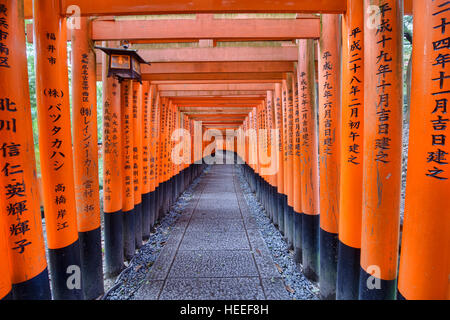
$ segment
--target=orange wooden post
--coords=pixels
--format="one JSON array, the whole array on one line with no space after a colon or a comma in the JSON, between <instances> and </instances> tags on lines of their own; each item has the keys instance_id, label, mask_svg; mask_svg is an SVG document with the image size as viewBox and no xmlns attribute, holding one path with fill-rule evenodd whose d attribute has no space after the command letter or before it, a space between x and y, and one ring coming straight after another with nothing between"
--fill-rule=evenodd
<instances>
[{"instance_id":1,"label":"orange wooden post","mask_svg":"<svg viewBox=\"0 0 450 320\"><path fill-rule=\"evenodd\" d=\"M142 199L142 239L146 241L150 237L151 217L152 213L151 206L151 182L152 180L150 170L151 139L151 97L152 93L149 82L143 82L141 95L142 99L142 163L141 167L142 175L141 189Z\"/></svg>"},{"instance_id":2,"label":"orange wooden post","mask_svg":"<svg viewBox=\"0 0 450 320\"><path fill-rule=\"evenodd\" d=\"M74 177L68 78L66 20L60 17L60 2L55 0L48 1L34 1L34 34L36 61L36 94L38 111L39 133L39 141L43 186L45 214L51 276L52 291L54 299L83 299L83 294L81 276L80 250L78 236Z\"/></svg>"},{"instance_id":3,"label":"orange wooden post","mask_svg":"<svg viewBox=\"0 0 450 320\"><path fill-rule=\"evenodd\" d=\"M142 204L142 197L141 193L142 185L142 108L143 110L142 101L142 86L140 83L133 81L132 89L133 113L133 169L134 191L134 200L135 232L135 246L137 250L142 247L142 225L143 221Z\"/></svg>"},{"instance_id":4,"label":"orange wooden post","mask_svg":"<svg viewBox=\"0 0 450 320\"><path fill-rule=\"evenodd\" d=\"M319 138L320 198L320 288L322 300L336 300L336 285L338 246L339 193L340 134L341 90L341 31L341 20L339 15L322 15L322 35L320 40L319 51L318 77L319 81Z\"/></svg>"},{"instance_id":5,"label":"orange wooden post","mask_svg":"<svg viewBox=\"0 0 450 320\"><path fill-rule=\"evenodd\" d=\"M122 172L122 206L124 229L124 258L127 260L131 260L135 253L136 246L135 235L135 214L134 185L135 181L133 172L134 166L134 135L133 104L133 95L132 91L133 85L132 81L126 80L121 83L121 122L122 154L121 168Z\"/></svg>"},{"instance_id":6,"label":"orange wooden post","mask_svg":"<svg viewBox=\"0 0 450 320\"><path fill-rule=\"evenodd\" d=\"M342 98L341 131L340 180L339 203L339 239L336 296L337 300L358 300L359 284L361 235L362 195L363 163L364 106L364 13L363 2L358 0L348 0L348 9L342 20L342 52L343 56L342 75Z\"/></svg>"},{"instance_id":7,"label":"orange wooden post","mask_svg":"<svg viewBox=\"0 0 450 320\"><path fill-rule=\"evenodd\" d=\"M74 136L74 142L73 146L74 152L75 189L78 223L78 230L80 239L82 271L85 298L89 300L98 298L104 293L101 236L101 225L99 194L98 161L98 151L96 81L96 57L90 37L91 23L88 18L82 17L80 21L80 28L72 30L72 98L73 106L72 110L74 126L73 132Z\"/></svg>"},{"instance_id":8,"label":"orange wooden post","mask_svg":"<svg viewBox=\"0 0 450 320\"><path fill-rule=\"evenodd\" d=\"M276 186L277 188L276 179L277 164L276 159L276 134L274 120L275 122L274 103L274 93L272 89L267 92L267 102L266 106L267 110L267 141L268 153L270 160L270 172L268 177L269 189L269 199L268 199L270 208L269 210L271 219L274 224L278 220L278 216L276 214Z\"/></svg>"},{"instance_id":9,"label":"orange wooden post","mask_svg":"<svg viewBox=\"0 0 450 320\"><path fill-rule=\"evenodd\" d=\"M155 195L155 210L153 222L153 226L158 221L161 201L161 191L160 182L161 178L160 173L160 135L161 131L160 122L161 111L160 102L160 98L159 94L156 89L155 96L154 108L155 116L153 124L154 140L154 161L155 181L154 185L156 194Z\"/></svg>"},{"instance_id":10,"label":"orange wooden post","mask_svg":"<svg viewBox=\"0 0 450 320\"><path fill-rule=\"evenodd\" d=\"M287 145L286 147L287 165L285 168L287 183L287 205L285 213L285 235L288 241L288 247L293 249L294 225L293 221L294 217L294 168L294 138L293 134L294 124L294 108L293 73L287 73L286 90L287 99L286 103L287 119L287 134L286 141Z\"/></svg>"},{"instance_id":11,"label":"orange wooden post","mask_svg":"<svg viewBox=\"0 0 450 320\"><path fill-rule=\"evenodd\" d=\"M366 22L371 17L369 6L376 6L380 11L375 15L378 19L372 28L365 28L365 37L364 42L366 47L364 64L365 72L365 104L364 117L365 121L364 138L363 207L362 215L361 254L361 265L359 299L395 299L396 295L397 263L398 258L401 176L402 142L403 76L403 1L393 0L365 0Z\"/></svg>"},{"instance_id":12,"label":"orange wooden post","mask_svg":"<svg viewBox=\"0 0 450 320\"><path fill-rule=\"evenodd\" d=\"M167 177L167 160L166 153L168 148L167 145L167 130L168 107L168 103L167 98L161 98L161 106L160 129L161 134L160 139L160 173L161 177L160 181L161 185L161 218L167 212L169 204L168 194Z\"/></svg>"},{"instance_id":13,"label":"orange wooden post","mask_svg":"<svg viewBox=\"0 0 450 320\"><path fill-rule=\"evenodd\" d=\"M293 242L294 248L294 259L296 263L302 263L302 222L303 218L302 207L302 195L301 172L301 126L299 90L299 82L298 63L295 63L293 82L294 104L293 117L294 115L293 138L293 151L294 155L293 160L293 186L294 208L293 218L294 230Z\"/></svg>"},{"instance_id":14,"label":"orange wooden post","mask_svg":"<svg viewBox=\"0 0 450 320\"><path fill-rule=\"evenodd\" d=\"M282 84L282 102L283 136L283 151L282 160L284 164L283 167L283 173L284 177L283 179L284 183L283 206L283 225L280 230L287 242L288 231L287 228L289 208L288 203L288 197L290 189L289 186L289 176L292 174L289 170L288 155L289 154L288 141L289 137L288 136L289 131L288 128L288 102L287 81L283 79Z\"/></svg>"},{"instance_id":15,"label":"orange wooden post","mask_svg":"<svg viewBox=\"0 0 450 320\"><path fill-rule=\"evenodd\" d=\"M156 159L156 143L157 129L155 121L156 121L157 110L156 99L156 85L150 84L148 96L149 110L150 114L149 115L149 144L148 149L149 167L148 171L149 179L149 194L150 226L150 232L153 228L156 220L156 192L157 182Z\"/></svg>"},{"instance_id":16,"label":"orange wooden post","mask_svg":"<svg viewBox=\"0 0 450 320\"><path fill-rule=\"evenodd\" d=\"M110 278L118 275L124 267L124 239L123 241L124 231L122 205L123 196L122 155L122 136L121 87L117 80L112 77L107 78L109 58L103 52L102 57L103 106L103 206L104 216L105 258L106 276Z\"/></svg>"},{"instance_id":17,"label":"orange wooden post","mask_svg":"<svg viewBox=\"0 0 450 320\"><path fill-rule=\"evenodd\" d=\"M450 50L449 45L450 29L448 25L450 2L443 0L439 1L414 1L413 71L412 86L421 90L413 90L411 100L408 170L406 192L405 214L402 241L398 288L400 298L411 300L419 299L450 300L450 211L449 207L450 173L448 166L449 142L445 140L450 132L448 125L449 119L447 108L450 97L449 62Z\"/></svg>"},{"instance_id":18,"label":"orange wooden post","mask_svg":"<svg viewBox=\"0 0 450 320\"><path fill-rule=\"evenodd\" d=\"M280 232L284 226L284 196L283 198L284 190L284 143L283 145L284 137L283 122L282 99L282 88L280 83L276 83L274 92L275 114L275 122L278 135L277 148L277 163L278 167L277 176L277 195L278 197L277 208L276 208L278 217L277 221Z\"/></svg>"},{"instance_id":19,"label":"orange wooden post","mask_svg":"<svg viewBox=\"0 0 450 320\"><path fill-rule=\"evenodd\" d=\"M51 299L41 220L41 215L38 196L36 170L28 80L23 9L23 1L1 0L0 5L0 31L3 35L0 39L0 111L0 182L4 189L0 194L0 274L0 299Z\"/></svg>"},{"instance_id":20,"label":"orange wooden post","mask_svg":"<svg viewBox=\"0 0 450 320\"><path fill-rule=\"evenodd\" d=\"M301 116L300 124L301 130L301 156L302 168L301 172L302 192L302 210L304 214L302 221L302 259L305 276L312 281L317 281L319 273L319 201L318 197L319 193L318 170L316 118L317 114L315 94L315 83L314 44L314 40L299 40L299 60L298 64L299 80L299 105Z\"/></svg>"}]
</instances>

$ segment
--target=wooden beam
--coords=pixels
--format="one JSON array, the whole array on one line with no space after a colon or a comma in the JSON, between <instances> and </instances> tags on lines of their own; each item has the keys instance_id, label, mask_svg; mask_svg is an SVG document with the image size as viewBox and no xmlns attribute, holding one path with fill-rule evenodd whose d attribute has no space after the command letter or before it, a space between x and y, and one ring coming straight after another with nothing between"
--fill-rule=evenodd
<instances>
[{"instance_id":1,"label":"wooden beam","mask_svg":"<svg viewBox=\"0 0 450 320\"><path fill-rule=\"evenodd\" d=\"M262 80L270 80L274 82L279 81L285 78L285 74L281 72L274 72L260 73L256 72L248 73L242 73L237 73L190 73L155 74L144 74L142 79L148 81L171 80L182 80L186 81L193 80L247 80L255 81ZM101 80L101 76L97 78Z\"/></svg>"},{"instance_id":2,"label":"wooden beam","mask_svg":"<svg viewBox=\"0 0 450 320\"><path fill-rule=\"evenodd\" d=\"M69 5L76 5L80 7L82 16L107 16L160 14L193 13L236 13L240 12L247 13L345 13L347 6L346 0L313 0L293 1L289 0L273 1L235 0L222 2L206 0L196 0L188 3L180 0L154 0L150 2L147 0L131 0L127 1L117 0L98 0L94 1L90 0L62 0L62 5L61 15L67 15L67 9ZM24 0L25 8L25 17L30 20L33 16L32 7L32 0ZM413 0L404 0L405 15L412 15L412 6Z\"/></svg>"},{"instance_id":3,"label":"wooden beam","mask_svg":"<svg viewBox=\"0 0 450 320\"><path fill-rule=\"evenodd\" d=\"M296 45L281 47L226 47L204 48L148 49L144 49L138 50L139 55L145 60L153 63L160 62L215 62L264 61L298 61L298 49Z\"/></svg>"},{"instance_id":4,"label":"wooden beam","mask_svg":"<svg viewBox=\"0 0 450 320\"><path fill-rule=\"evenodd\" d=\"M244 91L261 91L274 90L274 84L268 83L262 83L258 84L162 84L158 85L158 91L202 91L206 90L235 91L241 90Z\"/></svg>"},{"instance_id":5,"label":"wooden beam","mask_svg":"<svg viewBox=\"0 0 450 320\"><path fill-rule=\"evenodd\" d=\"M67 7L70 5L77 5L81 10L81 14L85 16L120 15L138 15L161 14L205 13L342 13L346 11L346 0L310 0L294 1L290 0L268 1L240 0L217 1L205 0L192 0L188 2L183 0L130 0L126 1L120 0L61 0L62 6L61 14L66 14Z\"/></svg>"},{"instance_id":6,"label":"wooden beam","mask_svg":"<svg viewBox=\"0 0 450 320\"><path fill-rule=\"evenodd\" d=\"M282 82L280 81L266 80L262 79L264 80L168 80L156 81L152 81L152 84L160 85L163 84L245 84L266 83L270 83L272 84Z\"/></svg>"},{"instance_id":7,"label":"wooden beam","mask_svg":"<svg viewBox=\"0 0 450 320\"><path fill-rule=\"evenodd\" d=\"M127 40L162 40L174 42L178 42L182 40L198 41L198 39L211 39L217 41L223 40L230 41L269 40L290 40L306 38L314 38L316 39L320 37L320 18L314 17L295 19L214 19L212 15L198 15L197 19L139 20L111 21L95 21L93 24L92 39L96 41Z\"/></svg>"},{"instance_id":8,"label":"wooden beam","mask_svg":"<svg viewBox=\"0 0 450 320\"><path fill-rule=\"evenodd\" d=\"M142 74L171 74L176 73L180 74L185 73L266 73L293 72L294 68L294 64L290 62L271 61L262 63L260 62L197 62L199 63L185 62L159 63L153 63L150 65L142 65L141 70Z\"/></svg>"},{"instance_id":9,"label":"wooden beam","mask_svg":"<svg viewBox=\"0 0 450 320\"><path fill-rule=\"evenodd\" d=\"M259 97L264 97L267 95L267 91L226 91L216 90L218 91L212 90L205 90L201 91L159 91L161 97L217 97L236 96Z\"/></svg>"}]
</instances>

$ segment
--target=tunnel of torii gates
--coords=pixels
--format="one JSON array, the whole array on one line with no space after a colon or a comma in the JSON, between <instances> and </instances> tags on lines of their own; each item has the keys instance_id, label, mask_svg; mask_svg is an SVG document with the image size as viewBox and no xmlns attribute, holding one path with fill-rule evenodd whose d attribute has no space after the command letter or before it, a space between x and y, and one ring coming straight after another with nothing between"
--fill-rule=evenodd
<instances>
[{"instance_id":1,"label":"tunnel of torii gates","mask_svg":"<svg viewBox=\"0 0 450 320\"><path fill-rule=\"evenodd\" d=\"M100 196L99 192L96 81L103 80L103 138L101 150L103 165L103 208L105 267L107 278L118 275L177 197L205 168L205 157L223 149L234 153L246 178L270 217L294 250L296 262L301 263L306 277L319 283L323 299L450 299L450 147L447 106L450 93L450 2L445 0L389 0L241 1L117 0L50 0L42 1L0 0L0 202L0 297L7 299L95 299L104 294L102 260ZM403 15L413 15L410 130L404 223L400 225L403 85ZM132 47L143 46L138 53L152 65L142 65L142 82L107 77L107 57L92 44L118 48L126 39ZM26 40L34 42L41 178L37 176L27 69ZM120 19L120 16L195 13L194 19ZM219 46L221 42L282 41L281 46ZM198 42L196 47L154 49L146 43ZM292 19L250 17L249 13L296 13ZM68 84L67 40L72 41L72 89ZM40 179L47 237L45 244L40 206ZM217 18L216 13L241 13L239 19ZM65 23L75 6L82 15ZM34 19L26 28L24 19ZM70 110L70 91L72 96L72 121ZM81 272L81 286L75 278Z\"/></svg>"}]
</instances>

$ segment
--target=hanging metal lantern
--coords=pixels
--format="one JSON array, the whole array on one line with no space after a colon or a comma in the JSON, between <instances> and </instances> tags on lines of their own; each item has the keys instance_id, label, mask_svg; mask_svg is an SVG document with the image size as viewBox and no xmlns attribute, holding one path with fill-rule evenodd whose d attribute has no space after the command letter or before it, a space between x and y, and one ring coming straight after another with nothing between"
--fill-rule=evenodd
<instances>
[{"instance_id":1,"label":"hanging metal lantern","mask_svg":"<svg viewBox=\"0 0 450 320\"><path fill-rule=\"evenodd\" d=\"M142 57L139 56L136 50L118 48L114 48L100 47L96 46L95 48L101 50L108 55L109 61L108 73L108 77L116 77L120 82L124 80L136 80L142 83L141 68L141 64L151 64L145 61Z\"/></svg>"}]
</instances>

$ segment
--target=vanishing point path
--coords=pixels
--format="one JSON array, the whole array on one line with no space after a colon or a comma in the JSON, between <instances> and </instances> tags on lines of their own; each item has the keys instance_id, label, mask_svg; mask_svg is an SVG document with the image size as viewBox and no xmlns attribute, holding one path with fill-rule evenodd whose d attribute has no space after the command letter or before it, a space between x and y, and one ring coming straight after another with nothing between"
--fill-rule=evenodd
<instances>
[{"instance_id":1,"label":"vanishing point path","mask_svg":"<svg viewBox=\"0 0 450 320\"><path fill-rule=\"evenodd\" d=\"M212 299L227 300L265 300L290 299L265 243L247 206L238 182L237 170L234 165L213 165L201 179L197 186L193 197L174 227L167 243L147 276L147 280L134 296L137 300L175 300L179 299L194 300L208 300Z\"/></svg>"}]
</instances>

